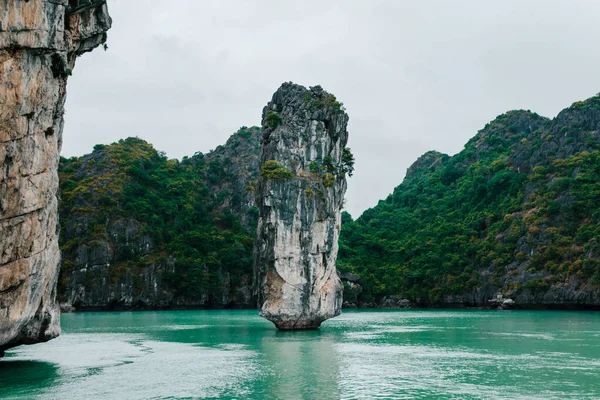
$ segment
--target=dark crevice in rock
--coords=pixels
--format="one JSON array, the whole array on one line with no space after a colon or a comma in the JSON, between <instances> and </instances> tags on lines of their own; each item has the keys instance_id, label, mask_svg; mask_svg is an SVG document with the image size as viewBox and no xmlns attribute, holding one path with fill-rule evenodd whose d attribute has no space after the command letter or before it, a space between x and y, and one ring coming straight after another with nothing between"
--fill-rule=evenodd
<instances>
[{"instance_id":1,"label":"dark crevice in rock","mask_svg":"<svg viewBox=\"0 0 600 400\"><path fill-rule=\"evenodd\" d=\"M4 162L4 167L3 171L4 175L4 180L7 180L9 176L11 166L12 166L13 157L9 154L8 153L5 157Z\"/></svg>"},{"instance_id":2,"label":"dark crevice in rock","mask_svg":"<svg viewBox=\"0 0 600 400\"><path fill-rule=\"evenodd\" d=\"M10 286L7 288L3 290L0 290L0 295L5 295L11 292L13 292L20 288L25 282L26 280L24 279L22 280L21 280L15 284ZM0 267L2 267L1 264Z\"/></svg>"},{"instance_id":3,"label":"dark crevice in rock","mask_svg":"<svg viewBox=\"0 0 600 400\"><path fill-rule=\"evenodd\" d=\"M45 251L49 250L47 249L49 248L45 247L34 254L32 248L30 248L30 252L27 257L25 257L15 258L3 263L0 263L0 268L6 267L7 266L17 261L22 260L29 260L39 255ZM3 256L6 256L7 253L4 253Z\"/></svg>"},{"instance_id":4,"label":"dark crevice in rock","mask_svg":"<svg viewBox=\"0 0 600 400\"><path fill-rule=\"evenodd\" d=\"M51 58L51 70L54 78L57 78L61 77L65 69L65 63L63 59L58 53L54 53Z\"/></svg>"}]
</instances>

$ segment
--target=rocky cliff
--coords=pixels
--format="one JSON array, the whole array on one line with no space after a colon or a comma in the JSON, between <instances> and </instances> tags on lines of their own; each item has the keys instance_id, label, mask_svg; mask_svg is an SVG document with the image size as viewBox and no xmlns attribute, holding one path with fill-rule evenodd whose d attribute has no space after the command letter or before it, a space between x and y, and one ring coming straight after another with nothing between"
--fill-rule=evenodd
<instances>
[{"instance_id":1,"label":"rocky cliff","mask_svg":"<svg viewBox=\"0 0 600 400\"><path fill-rule=\"evenodd\" d=\"M360 293L346 300L351 304L398 304L403 298L421 306L505 306L529 308L600 308L600 173L600 95L571 105L551 120L529 111L509 111L490 122L466 144L464 150L452 157L434 152L427 153L410 167L402 184L386 199L354 221L343 225L340 243L340 265L343 272L352 272L361 278L350 283L360 286Z\"/></svg>"},{"instance_id":2,"label":"rocky cliff","mask_svg":"<svg viewBox=\"0 0 600 400\"><path fill-rule=\"evenodd\" d=\"M254 204L254 182L258 173L258 139L261 129L244 127L229 138L226 144L206 154L199 153L181 160L169 160L142 139L130 138L108 145L97 145L92 153L81 157L61 160L60 169L62 200L60 208L62 225L61 240L63 259L59 287L59 299L66 307L81 310L210 307L254 307L250 288L252 281L252 243L259 211Z\"/></svg>"},{"instance_id":3,"label":"rocky cliff","mask_svg":"<svg viewBox=\"0 0 600 400\"><path fill-rule=\"evenodd\" d=\"M343 201L346 188L346 174L351 172L352 165L346 145L348 138L347 130L348 116L336 98L318 86L309 89L290 83L285 83L275 93L263 111L260 161L261 167L258 188L259 219L255 247L255 270L260 314L274 323L280 329L311 329L319 327L323 321L339 314L342 303L342 284L336 270L336 262Z\"/></svg>"},{"instance_id":4,"label":"rocky cliff","mask_svg":"<svg viewBox=\"0 0 600 400\"><path fill-rule=\"evenodd\" d=\"M60 334L59 313L55 298L59 258L57 214L58 165L62 136L65 95L67 79L74 67L76 57L104 43L111 23L104 1L86 5L73 0L1 0L0 5L0 355L9 347L46 341Z\"/></svg>"}]
</instances>

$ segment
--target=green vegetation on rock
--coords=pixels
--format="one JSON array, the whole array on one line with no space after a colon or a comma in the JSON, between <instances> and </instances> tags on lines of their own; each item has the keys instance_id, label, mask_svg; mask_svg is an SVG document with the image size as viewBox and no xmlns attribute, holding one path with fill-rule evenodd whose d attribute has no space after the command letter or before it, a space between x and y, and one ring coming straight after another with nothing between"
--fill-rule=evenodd
<instances>
[{"instance_id":1,"label":"green vegetation on rock","mask_svg":"<svg viewBox=\"0 0 600 400\"><path fill-rule=\"evenodd\" d=\"M277 113L271 110L270 109L267 113L266 119L266 123L269 128L274 129L281 124L282 120L282 117Z\"/></svg>"},{"instance_id":2,"label":"green vegetation on rock","mask_svg":"<svg viewBox=\"0 0 600 400\"><path fill-rule=\"evenodd\" d=\"M61 196L61 244L63 259L59 289L59 298L92 307L102 307L111 302L124 302L122 298L105 298L106 282L127 287L128 296L145 306L206 305L251 304L247 288L252 269L252 248L257 217L251 206L252 194L246 193L245 188L258 166L257 142L260 128L243 128L229 139L227 144L208 154L197 153L180 161L167 158L142 139L130 138L108 145L96 145L92 154L77 158L61 159L60 168ZM79 285L85 286L87 298L73 297L72 292ZM159 293L149 294L158 289L149 287L153 281L159 282ZM124 304L130 308L136 304Z\"/></svg>"},{"instance_id":3,"label":"green vegetation on rock","mask_svg":"<svg viewBox=\"0 0 600 400\"><path fill-rule=\"evenodd\" d=\"M342 158L342 163L341 172L351 177L353 175L355 159L353 153L352 153L350 148L346 147L343 151Z\"/></svg>"},{"instance_id":4,"label":"green vegetation on rock","mask_svg":"<svg viewBox=\"0 0 600 400\"><path fill-rule=\"evenodd\" d=\"M498 292L523 304L598 304L600 288L600 139L600 96L576 103L551 120L527 111L511 111L496 118L467 143L463 151L452 157L435 152L426 153L410 167L402 184L386 199L354 221L345 218L342 230L338 269L360 275L362 288L360 300L364 302L378 301L385 296L400 296L421 304L460 304L483 305Z\"/></svg>"},{"instance_id":5,"label":"green vegetation on rock","mask_svg":"<svg viewBox=\"0 0 600 400\"><path fill-rule=\"evenodd\" d=\"M275 160L267 160L264 164L261 169L260 175L269 180L280 181L290 179L294 177L294 173L288 169L280 163Z\"/></svg>"}]
</instances>

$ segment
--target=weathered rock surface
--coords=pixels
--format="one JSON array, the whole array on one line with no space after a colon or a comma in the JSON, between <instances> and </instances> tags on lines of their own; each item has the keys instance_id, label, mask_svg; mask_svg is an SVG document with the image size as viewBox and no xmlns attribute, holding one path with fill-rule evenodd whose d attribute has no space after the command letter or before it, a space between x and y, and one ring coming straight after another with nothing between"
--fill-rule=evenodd
<instances>
[{"instance_id":1,"label":"weathered rock surface","mask_svg":"<svg viewBox=\"0 0 600 400\"><path fill-rule=\"evenodd\" d=\"M64 108L67 78L71 73L77 56L93 49L105 41L111 21L105 4L79 9L77 14L72 12L79 2L63 0L1 0L0 5L0 357L6 349L23 344L31 344L52 339L60 333L58 306L56 302L56 289L59 259L57 213L58 165L62 136Z\"/></svg>"},{"instance_id":2,"label":"weathered rock surface","mask_svg":"<svg viewBox=\"0 0 600 400\"><path fill-rule=\"evenodd\" d=\"M260 315L273 322L280 329L317 329L324 320L339 315L342 302L342 283L336 272L336 263L343 199L346 188L345 169L342 158L348 138L347 130L348 116L334 97L318 86L308 89L292 83L284 83L275 93L262 113L263 135L261 139L261 174L258 183L259 220L255 245L255 279L257 286Z\"/></svg>"}]
</instances>

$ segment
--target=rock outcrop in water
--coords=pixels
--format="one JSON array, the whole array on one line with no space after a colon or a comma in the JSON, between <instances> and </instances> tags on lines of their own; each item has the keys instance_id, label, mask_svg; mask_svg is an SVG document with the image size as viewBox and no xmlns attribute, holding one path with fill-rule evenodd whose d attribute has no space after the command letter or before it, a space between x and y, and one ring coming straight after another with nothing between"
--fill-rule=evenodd
<instances>
[{"instance_id":1,"label":"rock outcrop in water","mask_svg":"<svg viewBox=\"0 0 600 400\"><path fill-rule=\"evenodd\" d=\"M324 320L339 315L342 302L342 283L336 272L336 262L343 201L346 188L345 174L352 172L352 156L346 148L348 116L336 98L318 86L308 89L292 83L285 83L279 88L263 111L261 147L261 170L257 188L259 212L259 219L255 249L255 281L257 286L260 315L273 322L280 329L317 329Z\"/></svg>"},{"instance_id":2,"label":"rock outcrop in water","mask_svg":"<svg viewBox=\"0 0 600 400\"><path fill-rule=\"evenodd\" d=\"M59 258L57 212L58 166L61 143L67 78L72 73L76 57L104 43L111 24L105 1L52 0L1 0L0 5L0 357L7 348L46 341L60 334L59 312L56 302L56 291Z\"/></svg>"}]
</instances>

